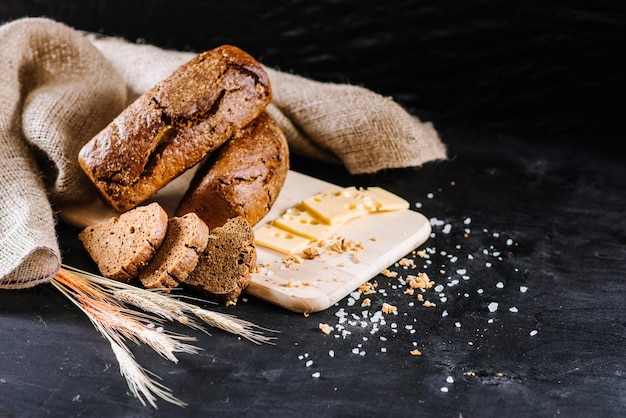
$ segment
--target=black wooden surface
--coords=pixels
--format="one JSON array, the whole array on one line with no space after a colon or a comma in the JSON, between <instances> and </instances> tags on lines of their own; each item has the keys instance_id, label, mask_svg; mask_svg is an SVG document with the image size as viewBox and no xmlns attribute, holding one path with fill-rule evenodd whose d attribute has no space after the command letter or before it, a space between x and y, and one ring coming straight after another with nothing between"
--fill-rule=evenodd
<instances>
[{"instance_id":1,"label":"black wooden surface","mask_svg":"<svg viewBox=\"0 0 626 418\"><path fill-rule=\"evenodd\" d=\"M618 65L607 65L624 53L610 43L624 37L623 15L610 4L578 2L512 10L475 2L447 12L426 3L395 2L396 9L356 10L353 2L276 2L274 9L252 4L241 10L247 25L233 24L235 5L213 6L197 2L133 2L127 14L117 15L118 2L7 2L0 4L0 19L45 12L80 28L183 49L202 49L226 41L243 46L268 64L328 80L349 80L396 97L422 118L434 120L451 156L448 161L365 176L349 176L343 169L294 157L292 168L341 185L379 185L403 196L433 222L433 234L425 244L430 259L415 258L415 269L389 266L403 276L424 271L442 288L424 295L437 305L428 309L403 293L406 287L396 280L378 276L379 291L369 309L348 297L326 311L307 316L291 313L249 296L234 307L213 307L280 331L275 345L258 346L214 330L211 336L195 334L204 350L198 355L181 355L177 366L142 348L132 347L143 366L159 375L188 406L184 410L159 401L159 410L143 406L129 395L110 348L81 313L48 285L26 291L0 291L0 417L79 416L285 416L580 417L619 417L626 408L626 311L624 307L626 260L626 169L620 149L619 108L605 100L624 91ZM92 269L72 227L59 224L59 236L67 263ZM385 324L371 319L384 302L398 306L398 316L385 316ZM511 48L524 56L528 65L519 67L506 51ZM529 26L536 36L521 45L522 35ZM329 336L317 329L320 322L335 327ZM552 55L537 54L552 49L551 39L561 42ZM185 17L204 24L176 26ZM209 10L218 10L229 18L209 17ZM510 58L496 68L494 55ZM469 12L492 11L482 19ZM407 49L421 61L410 64ZM499 303L496 312L488 310L491 302ZM409 355L417 347L423 356Z\"/></svg>"}]
</instances>

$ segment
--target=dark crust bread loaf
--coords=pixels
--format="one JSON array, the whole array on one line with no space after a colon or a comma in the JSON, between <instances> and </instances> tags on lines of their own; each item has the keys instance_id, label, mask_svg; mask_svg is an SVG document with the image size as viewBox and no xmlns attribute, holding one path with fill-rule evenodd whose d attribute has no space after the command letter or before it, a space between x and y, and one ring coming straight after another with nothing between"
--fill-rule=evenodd
<instances>
[{"instance_id":1,"label":"dark crust bread loaf","mask_svg":"<svg viewBox=\"0 0 626 418\"><path fill-rule=\"evenodd\" d=\"M79 163L106 203L121 212L131 209L145 200L173 179L197 163L229 139L232 135L255 119L271 101L272 94L268 75L257 61L245 52L235 46L225 45L198 55L177 69L168 77L143 94L81 149L79 156Z\"/></svg>"},{"instance_id":2,"label":"dark crust bread loaf","mask_svg":"<svg viewBox=\"0 0 626 418\"><path fill-rule=\"evenodd\" d=\"M191 213L181 217L169 218L167 231L165 238L159 250L147 266L139 274L140 282L147 288L173 288L186 279L189 273L196 268L200 253L205 250L208 241L209 231L205 223L195 214Z\"/></svg>"},{"instance_id":3,"label":"dark crust bread loaf","mask_svg":"<svg viewBox=\"0 0 626 418\"><path fill-rule=\"evenodd\" d=\"M166 234L168 222L168 216L164 209L156 202L148 205L138 207L122 214L118 217L114 217L103 223L86 227L79 233L78 237L89 254L96 263L101 274L106 277L124 282L128 282L138 276L140 271L147 265L161 245Z\"/></svg>"},{"instance_id":4,"label":"dark crust bread loaf","mask_svg":"<svg viewBox=\"0 0 626 418\"><path fill-rule=\"evenodd\" d=\"M212 154L197 171L176 211L177 217L187 213L195 213L206 222L210 229L223 225L227 220L237 216L242 216L254 227L269 211L277 198L284 184L289 168L289 152L286 137L277 123L267 112L263 112L259 117L237 133L217 151Z\"/></svg>"},{"instance_id":5,"label":"dark crust bread loaf","mask_svg":"<svg viewBox=\"0 0 626 418\"><path fill-rule=\"evenodd\" d=\"M254 242L254 231L248 222L242 217L236 217L226 222L223 226L213 229L209 235L207 247L201 254L197 267L185 280L183 284L206 295L210 299L219 302L231 302L236 300L251 281L251 274L257 271L257 257Z\"/></svg>"}]
</instances>

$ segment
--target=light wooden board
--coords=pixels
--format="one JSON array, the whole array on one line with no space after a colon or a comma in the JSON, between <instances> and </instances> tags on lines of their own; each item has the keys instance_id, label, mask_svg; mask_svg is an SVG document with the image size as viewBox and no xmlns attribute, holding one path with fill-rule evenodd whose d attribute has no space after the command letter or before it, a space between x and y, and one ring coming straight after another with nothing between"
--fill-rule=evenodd
<instances>
[{"instance_id":1,"label":"light wooden board","mask_svg":"<svg viewBox=\"0 0 626 418\"><path fill-rule=\"evenodd\" d=\"M249 294L292 311L311 313L325 310L423 243L428 239L431 229L428 219L418 212L407 209L398 211L368 215L351 221L339 229L336 235L363 244L364 248L357 253L347 252L342 254L321 252L321 256L314 259L305 259L300 263L284 264L285 255L263 247L256 247L260 273L254 274L246 292ZM256 227L263 225L307 197L336 186L332 184L291 170L285 184L271 211ZM119 214L98 201L62 208L59 216L67 222L79 227L83 227L104 221ZM151 201L157 201L172 215L193 173L189 172L158 192Z\"/></svg>"}]
</instances>

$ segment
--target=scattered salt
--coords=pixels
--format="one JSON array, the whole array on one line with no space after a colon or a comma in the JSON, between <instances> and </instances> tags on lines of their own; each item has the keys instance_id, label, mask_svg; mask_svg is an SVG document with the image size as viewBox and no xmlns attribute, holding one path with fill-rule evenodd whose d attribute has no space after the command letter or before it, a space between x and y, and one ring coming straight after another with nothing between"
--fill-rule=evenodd
<instances>
[{"instance_id":1,"label":"scattered salt","mask_svg":"<svg viewBox=\"0 0 626 418\"><path fill-rule=\"evenodd\" d=\"M519 292L526 293L528 289L528 287L524 286L520 286L519 290L521 291Z\"/></svg>"},{"instance_id":2,"label":"scattered salt","mask_svg":"<svg viewBox=\"0 0 626 418\"><path fill-rule=\"evenodd\" d=\"M448 388L446 387L441 387L440 391L446 393L448 392Z\"/></svg>"},{"instance_id":3,"label":"scattered salt","mask_svg":"<svg viewBox=\"0 0 626 418\"><path fill-rule=\"evenodd\" d=\"M513 313L517 313L518 312L518 308L514 307L510 307L512 308L509 308L509 311Z\"/></svg>"},{"instance_id":4,"label":"scattered salt","mask_svg":"<svg viewBox=\"0 0 626 418\"><path fill-rule=\"evenodd\" d=\"M446 380L447 383L452 383L454 382L454 378L452 376L448 376Z\"/></svg>"},{"instance_id":5,"label":"scattered salt","mask_svg":"<svg viewBox=\"0 0 626 418\"><path fill-rule=\"evenodd\" d=\"M496 288L502 289L503 287L504 289L504 284L503 282L500 282L496 283Z\"/></svg>"},{"instance_id":6,"label":"scattered salt","mask_svg":"<svg viewBox=\"0 0 626 418\"><path fill-rule=\"evenodd\" d=\"M314 378L319 378L321 374L319 373L321 372L314 372L311 376Z\"/></svg>"},{"instance_id":7,"label":"scattered salt","mask_svg":"<svg viewBox=\"0 0 626 418\"><path fill-rule=\"evenodd\" d=\"M498 308L498 303L496 302L490 302L488 306L488 310L491 312L495 312Z\"/></svg>"},{"instance_id":8,"label":"scattered salt","mask_svg":"<svg viewBox=\"0 0 626 418\"><path fill-rule=\"evenodd\" d=\"M530 336L534 336L537 335L538 331L537 330L533 330L530 332Z\"/></svg>"}]
</instances>

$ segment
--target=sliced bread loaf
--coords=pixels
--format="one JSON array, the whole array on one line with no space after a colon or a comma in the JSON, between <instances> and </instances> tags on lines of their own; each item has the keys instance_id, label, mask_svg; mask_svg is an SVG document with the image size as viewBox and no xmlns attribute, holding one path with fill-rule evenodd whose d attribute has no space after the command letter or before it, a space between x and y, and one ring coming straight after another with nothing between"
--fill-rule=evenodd
<instances>
[{"instance_id":1,"label":"sliced bread loaf","mask_svg":"<svg viewBox=\"0 0 626 418\"><path fill-rule=\"evenodd\" d=\"M140 281L147 288L172 288L178 286L198 264L199 254L206 248L209 232L207 225L195 213L189 213L181 217L169 218L167 233L159 250L151 261L139 274Z\"/></svg>"},{"instance_id":2,"label":"sliced bread loaf","mask_svg":"<svg viewBox=\"0 0 626 418\"><path fill-rule=\"evenodd\" d=\"M200 260L196 268L184 281L184 285L204 293L209 298L219 302L231 302L237 299L250 282L252 273L257 271L257 264L256 249L254 245L254 232L251 226L245 218L238 216L227 221L223 226L212 229L208 239L208 243L205 250L200 254Z\"/></svg>"},{"instance_id":3,"label":"sliced bread loaf","mask_svg":"<svg viewBox=\"0 0 626 418\"><path fill-rule=\"evenodd\" d=\"M148 264L162 243L166 234L168 222L168 216L164 209L156 202L148 205L139 207L112 218L105 222L87 227L79 233L78 237L89 254L96 263L101 274L106 277L117 280L127 282L138 276L140 271Z\"/></svg>"}]
</instances>

